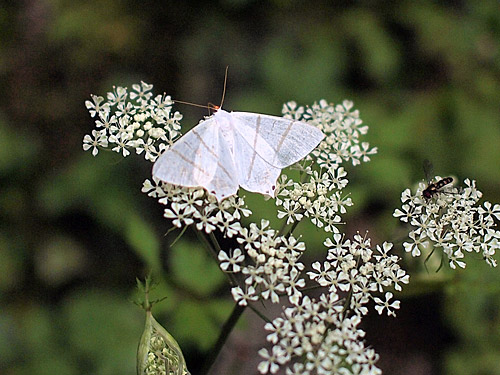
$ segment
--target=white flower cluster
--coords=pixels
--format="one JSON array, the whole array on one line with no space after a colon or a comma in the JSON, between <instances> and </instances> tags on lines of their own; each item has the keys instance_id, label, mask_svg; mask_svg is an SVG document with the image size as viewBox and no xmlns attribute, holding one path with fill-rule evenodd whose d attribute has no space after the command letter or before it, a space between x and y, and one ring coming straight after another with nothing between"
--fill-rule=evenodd
<instances>
[{"instance_id":1,"label":"white flower cluster","mask_svg":"<svg viewBox=\"0 0 500 375\"><path fill-rule=\"evenodd\" d=\"M410 241L404 243L404 249L414 257L420 256L423 249L432 249L429 256L437 249L442 252L442 257L446 256L452 269L458 267L465 268L466 264L464 260L465 253L479 253L489 265L494 267L498 264L493 257L500 246L500 231L493 229L497 226L496 221L500 220L500 204L493 205L487 201L481 206L477 204L482 195L475 185L475 181L467 179L464 182L465 188L450 187L437 192L427 200L422 193L427 187L423 182L419 184L416 193L412 195L410 189L406 189L401 195L402 207L395 210L393 215L414 228L409 234ZM441 177L437 176L434 180L439 181Z\"/></svg>"},{"instance_id":2,"label":"white flower cluster","mask_svg":"<svg viewBox=\"0 0 500 375\"><path fill-rule=\"evenodd\" d=\"M269 220L262 220L259 226L252 222L249 228L242 228L236 240L242 246L233 251L231 255L221 249L219 256L221 268L227 272L240 273L244 281L241 285L232 288L233 298L241 305L246 305L250 301L255 301L261 299L266 300L270 299L274 303L278 303L280 295L287 295L291 303L297 303L302 295L300 289L305 286L305 280L301 277L301 273L304 269L304 264L298 261L305 250L305 242L300 242L292 235L286 236L278 235L276 230L269 228ZM235 265L229 270L230 263Z\"/></svg>"},{"instance_id":3,"label":"white flower cluster","mask_svg":"<svg viewBox=\"0 0 500 375\"><path fill-rule=\"evenodd\" d=\"M180 122L182 115L178 112L172 113L171 109L173 103L170 96L160 95L153 98L153 94L150 92L153 86L145 83L132 85L133 91L129 94L127 88L121 87L115 87L113 92L107 92L107 103L102 96L91 95L92 101L86 101L85 104L92 117L97 116L96 129L92 131L92 135L85 135L83 141L83 147L85 151L92 149L92 154L96 156L99 149L111 146L113 151L120 153L125 157L130 154L130 149L134 149L138 155L144 152L145 158L150 161L155 161L160 154L180 136Z\"/></svg>"},{"instance_id":4,"label":"white flower cluster","mask_svg":"<svg viewBox=\"0 0 500 375\"><path fill-rule=\"evenodd\" d=\"M142 191L165 205L164 215L178 228L193 226L206 233L217 255L221 269L228 274L232 284L232 294L235 301L243 307L253 301L266 300L280 304L280 297L285 296L291 305L281 316L265 327L273 331L267 338L273 345L271 353L264 349L259 352L264 359L258 368L261 373L274 373L283 365L288 374L380 374L375 365L379 357L373 350L365 347L363 341L364 333L358 327L362 316L368 312L366 304L374 300L377 312L393 315L399 304L386 289L391 287L399 291L408 280L408 276L397 264L398 258L390 253L393 244L387 243L372 250L370 240L358 235L351 240L343 240L336 225L353 201L342 193L348 182L342 163L347 162L357 165L370 160L369 156L378 151L359 139L367 133L368 127L362 125L358 111L352 111L352 103L347 101L335 106L323 100L307 108L298 106L293 102L286 103L283 110L285 116L308 122L320 128L327 136L304 161L293 166L300 171L300 180L296 181L285 175L281 176L277 190L277 216L285 222L281 231L271 228L268 219L242 226L241 217L249 217L252 212L247 208L243 196L232 196L219 202L202 188L189 188L170 185L154 179L145 181ZM179 121L182 117L178 112L172 113L170 96L159 96L152 100L151 85L134 85L130 98L134 104L127 100L127 89L119 88L108 94L108 102L104 103L102 97L93 96L93 102L85 102L91 114L99 117L92 137L84 137L84 148L96 154L98 148L112 147L126 157L133 148L138 153L145 151L146 159L152 161L180 135ZM333 236L324 243L328 249L327 260L322 263L316 262L307 274L316 287L328 288L317 301L303 294L307 283L304 277L306 267L300 260L307 246L292 234L294 227L305 218L326 232L333 232ZM213 232L234 239L235 247L231 249L221 249ZM377 298L385 293L385 299Z\"/></svg>"},{"instance_id":5,"label":"white flower cluster","mask_svg":"<svg viewBox=\"0 0 500 375\"><path fill-rule=\"evenodd\" d=\"M327 287L328 291L321 294L319 300L304 296L291 307L285 309L282 315L264 327L271 332L266 339L273 344L272 355L265 348L258 353L266 360L259 364L260 373L275 373L280 366L287 365L286 374L345 374L378 374L382 372L375 366L378 356L373 349L365 347L363 342L364 332L358 328L363 316L368 313L367 302L375 301L375 308L381 315L385 310L388 315L395 315L394 310L399 309L400 302L392 299L393 293L386 291L384 300L375 296L390 288L401 291L401 284L409 283L409 275L397 264L399 257L390 254L392 243L385 243L373 250L370 239L357 234L352 240L344 240L341 234L337 233L325 241L328 251L327 260L323 263L317 262L312 264L313 271L307 272L309 278L322 287Z\"/></svg>"},{"instance_id":6,"label":"white flower cluster","mask_svg":"<svg viewBox=\"0 0 500 375\"><path fill-rule=\"evenodd\" d=\"M250 216L252 212L246 206L243 197L231 196L220 202L216 200L215 196L209 194L202 188L192 188L176 186L159 181L157 178L153 177L152 181L146 179L143 185L142 192L147 194L152 197L159 198L159 202L167 206L164 212L165 217L172 220L172 223L179 228L194 224L198 230L206 232L208 234L217 229L227 237L232 237L241 231L240 218Z\"/></svg>"},{"instance_id":7,"label":"white flower cluster","mask_svg":"<svg viewBox=\"0 0 500 375\"><path fill-rule=\"evenodd\" d=\"M259 299L270 300L275 303L279 303L279 295L287 294L291 302L296 302L302 295L299 289L305 287L305 282L301 275L305 265L298 261L305 249L305 242L300 242L292 235L279 235L277 231L269 227L269 220L262 220L259 225L251 222L248 228L241 225L240 218L250 216L252 212L246 207L243 197L231 196L218 203L213 195L208 195L204 189L179 187L164 183L154 178L152 182L146 179L142 191L152 197L159 198L159 202L167 206L164 212L165 217L172 220L173 224L179 228L195 224L197 230L203 231L209 234L217 229L224 237L234 238L241 247L230 251L219 249L218 256L221 268L224 272L239 276L243 280L231 289L234 300L241 305L247 305L249 301L255 301Z\"/></svg>"},{"instance_id":8,"label":"white flower cluster","mask_svg":"<svg viewBox=\"0 0 500 375\"><path fill-rule=\"evenodd\" d=\"M359 165L361 161L366 162L370 160L369 155L377 154L377 148L371 148L367 142L360 142L359 136L367 134L368 128L359 117L359 110L350 111L353 107L353 101L344 100L342 104L334 105L329 103L325 100L320 100L318 103L314 103L311 107L298 106L294 101L289 102L284 105L282 111L284 117L293 118L300 121L304 121L316 126L322 130L326 137L312 154L317 158L317 163L323 168L327 170L338 168L343 161L351 161L353 165Z\"/></svg>"},{"instance_id":9,"label":"white flower cluster","mask_svg":"<svg viewBox=\"0 0 500 375\"><path fill-rule=\"evenodd\" d=\"M351 161L354 166L370 160L369 156L377 152L377 148L371 148L367 142L360 142L359 137L367 133L369 126L363 126L357 110L351 112L353 103L346 100L340 105L333 105L324 100L307 108L298 105L294 102L289 102L285 104L282 111L285 117L307 122L320 128L326 136L312 154L312 159L320 167L320 171L313 169L311 165L302 165L301 171L303 175L302 181L296 182L287 179L286 175L282 175L278 191L276 203L280 208L278 214L278 218L286 218L288 224L299 221L304 217L310 217L313 224L327 232L339 232L336 226L341 220L340 214L346 213L346 207L351 206L352 202L350 198L342 195L342 190L348 184L347 173L340 163Z\"/></svg>"},{"instance_id":10,"label":"white flower cluster","mask_svg":"<svg viewBox=\"0 0 500 375\"><path fill-rule=\"evenodd\" d=\"M359 315L365 315L368 311L365 305L372 298L375 302L377 311L381 314L385 308L388 315L394 315L393 308L399 308L399 302L395 306L386 305L386 301L382 301L378 298L372 296L373 293L382 293L388 288L392 288L398 291L402 290L401 284L409 283L409 277L403 269L398 265L399 257L390 253L394 244L385 241L382 246L377 245L375 249L371 248L371 238L363 237L358 233L354 236L352 240L344 239L342 235L337 233L331 238L327 238L324 244L328 249L327 259L322 265L319 261L312 264L314 271L308 272L309 277L322 287L328 287L329 293L337 295L342 292L346 292L351 295L350 304L346 307L353 313Z\"/></svg>"},{"instance_id":11,"label":"white flower cluster","mask_svg":"<svg viewBox=\"0 0 500 375\"><path fill-rule=\"evenodd\" d=\"M375 365L379 357L374 350L365 346L363 340L365 332L358 328L362 318L358 315L347 317L339 300L335 299L329 299L323 294L318 301L307 296L302 299L300 304L285 309L282 316L265 325L265 329L270 332L267 337L268 341L274 344L270 353L267 349L260 349L259 354L265 359L259 364L258 369L262 374L271 373L276 373L280 367L289 362L295 357L299 359L286 368L286 375L305 375L316 374L323 375L340 374L344 375L357 374L381 374L380 370Z\"/></svg>"}]
</instances>

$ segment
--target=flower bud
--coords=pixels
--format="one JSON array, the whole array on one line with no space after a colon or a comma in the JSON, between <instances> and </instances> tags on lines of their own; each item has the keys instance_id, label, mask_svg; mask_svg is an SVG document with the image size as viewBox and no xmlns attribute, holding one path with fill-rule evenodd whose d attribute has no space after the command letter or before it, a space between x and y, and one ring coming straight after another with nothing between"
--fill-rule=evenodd
<instances>
[{"instance_id":1,"label":"flower bud","mask_svg":"<svg viewBox=\"0 0 500 375\"><path fill-rule=\"evenodd\" d=\"M189 375L183 355L179 346L175 339L158 323L152 315L151 311L147 309L145 327L139 344L137 356L137 375L156 375L160 374L171 375Z\"/></svg>"}]
</instances>

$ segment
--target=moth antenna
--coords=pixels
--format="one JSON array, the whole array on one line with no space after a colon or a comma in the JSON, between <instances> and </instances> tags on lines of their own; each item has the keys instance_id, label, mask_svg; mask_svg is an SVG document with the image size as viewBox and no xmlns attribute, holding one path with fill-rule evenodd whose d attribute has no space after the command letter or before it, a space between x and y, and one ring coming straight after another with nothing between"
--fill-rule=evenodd
<instances>
[{"instance_id":1,"label":"moth antenna","mask_svg":"<svg viewBox=\"0 0 500 375\"><path fill-rule=\"evenodd\" d=\"M225 72L224 85L222 97L220 106L217 109L221 108L223 104L225 96L227 80L228 72L228 67L230 66L226 66Z\"/></svg>"},{"instance_id":2,"label":"moth antenna","mask_svg":"<svg viewBox=\"0 0 500 375\"><path fill-rule=\"evenodd\" d=\"M178 100L171 100L175 103L177 103L189 105L202 108L206 108L210 110L211 109L218 109L218 107L210 103L207 105L202 105L189 102L182 101Z\"/></svg>"}]
</instances>

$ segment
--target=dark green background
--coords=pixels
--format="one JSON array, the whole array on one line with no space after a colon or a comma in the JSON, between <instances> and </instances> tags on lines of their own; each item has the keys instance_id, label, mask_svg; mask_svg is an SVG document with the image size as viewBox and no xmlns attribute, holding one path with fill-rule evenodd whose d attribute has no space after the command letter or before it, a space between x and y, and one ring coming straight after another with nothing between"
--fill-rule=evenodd
<instances>
[{"instance_id":1,"label":"dark green background","mask_svg":"<svg viewBox=\"0 0 500 375\"><path fill-rule=\"evenodd\" d=\"M191 233L174 248L167 248L172 239L162 237L169 225L162 217L162 207L139 191L143 180L150 177L151 164L139 156L123 159L115 153L102 153L96 158L82 150L82 137L94 127L83 103L92 94L103 95L115 85L129 86L142 80L154 84L154 92L201 104L220 102L225 66L230 66L224 109L279 114L283 102L293 99L304 105L323 98L337 103L347 98L354 101L370 131L367 140L380 151L369 164L349 169L354 206L346 217L348 233L368 230L376 243L394 239L399 224L390 214L398 206L400 192L423 178L422 163L425 157L433 161L436 174L476 179L487 200L500 202L500 3L496 1L274 1L228 0L219 2L103 0L83 1L61 0L2 1L0 11L0 373L11 375L38 374L134 374L135 350L143 324L144 314L133 304L135 280L152 268L164 275L157 295L169 297L154 311L186 352L189 369L195 374L232 305L224 278ZM412 272L412 287L404 294L398 319L371 317L366 322L367 339L382 355L380 366L389 374L500 374L500 295L498 270L490 270L478 256L470 256L466 272ZM190 127L207 112L189 107L178 107L186 115L183 124ZM270 207L257 208L261 198L250 198L257 216L269 215ZM323 249L313 240L309 259L323 257Z\"/></svg>"}]
</instances>

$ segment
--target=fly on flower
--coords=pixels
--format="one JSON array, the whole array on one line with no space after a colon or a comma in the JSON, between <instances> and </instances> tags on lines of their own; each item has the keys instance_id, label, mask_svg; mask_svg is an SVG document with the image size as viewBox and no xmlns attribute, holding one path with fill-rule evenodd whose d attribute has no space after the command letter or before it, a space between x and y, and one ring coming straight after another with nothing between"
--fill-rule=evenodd
<instances>
[{"instance_id":1,"label":"fly on flower","mask_svg":"<svg viewBox=\"0 0 500 375\"><path fill-rule=\"evenodd\" d=\"M429 160L426 159L424 162L424 170L426 177L429 182L427 187L422 192L423 197L427 200L431 199L434 196L445 186L453 182L453 177L446 177L442 179L432 183L430 177L432 169L432 165Z\"/></svg>"}]
</instances>

